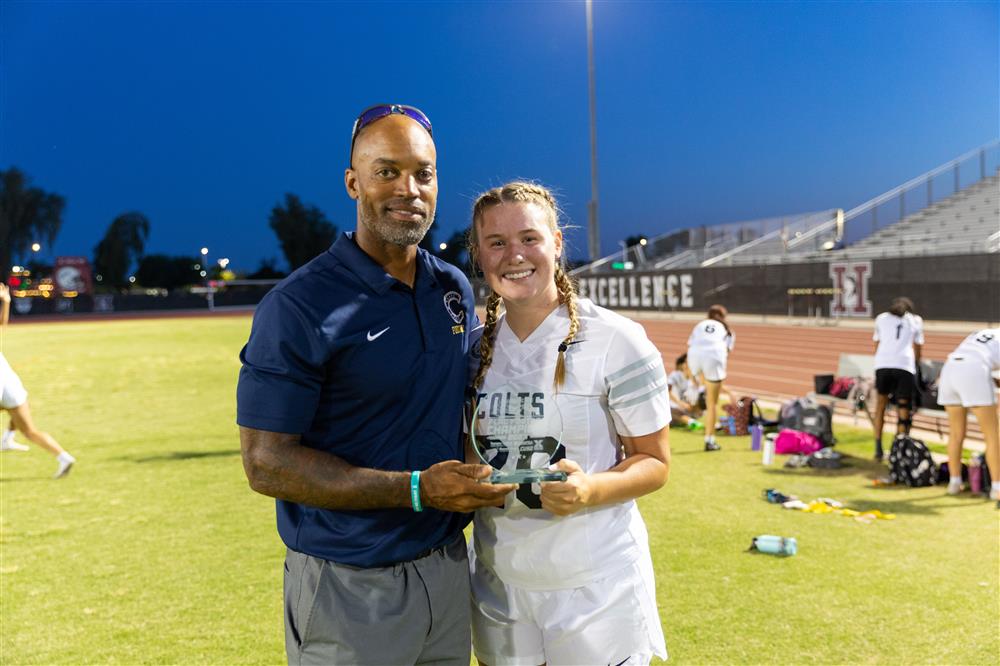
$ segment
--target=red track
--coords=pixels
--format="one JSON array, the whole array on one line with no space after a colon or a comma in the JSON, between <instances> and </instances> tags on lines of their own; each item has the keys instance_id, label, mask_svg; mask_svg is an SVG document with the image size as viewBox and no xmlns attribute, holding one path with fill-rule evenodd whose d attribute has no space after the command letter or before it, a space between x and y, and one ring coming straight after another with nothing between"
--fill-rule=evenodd
<instances>
[{"instance_id":1,"label":"red track","mask_svg":"<svg viewBox=\"0 0 1000 666\"><path fill-rule=\"evenodd\" d=\"M805 323L794 325L782 324L736 323L731 325L736 336L736 344L728 364L728 377L725 384L737 396L748 394L780 402L807 394L814 389L814 375L836 373L840 353L874 354L871 328L844 328ZM674 367L675 358L686 351L687 339L696 321L648 319L637 318L660 351L667 371ZM928 359L943 360L972 329L965 333L925 330L926 343L923 347L923 356ZM919 415L914 418L915 426L929 430L947 429L946 418L935 419ZM982 439L977 422L970 418L968 433L969 439ZM893 419L887 418L886 433L892 430L889 426Z\"/></svg>"}]
</instances>

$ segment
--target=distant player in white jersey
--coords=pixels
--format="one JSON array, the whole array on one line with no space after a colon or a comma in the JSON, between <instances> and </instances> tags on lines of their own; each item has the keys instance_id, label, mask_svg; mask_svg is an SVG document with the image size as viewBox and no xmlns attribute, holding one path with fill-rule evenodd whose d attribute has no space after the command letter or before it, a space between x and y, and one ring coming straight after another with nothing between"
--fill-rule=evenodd
<instances>
[{"instance_id":1,"label":"distant player in white jersey","mask_svg":"<svg viewBox=\"0 0 1000 666\"><path fill-rule=\"evenodd\" d=\"M697 379L693 376L687 363L687 353L678 357L675 362L675 370L667 375L669 391L671 414L671 420L675 427L679 424L687 427L692 430L703 428L703 424L697 420L703 411L699 404L704 401L704 389L698 385Z\"/></svg>"},{"instance_id":2,"label":"distant player in white jersey","mask_svg":"<svg viewBox=\"0 0 1000 666\"><path fill-rule=\"evenodd\" d=\"M883 459L882 435L885 412L890 400L897 406L897 433L908 434L912 423L911 413L917 389L916 380L917 369L924 340L922 319L913 313L913 303L908 297L897 297L892 302L889 309L876 317L873 338L875 345L875 356L874 361L877 402L873 416L875 447L875 460Z\"/></svg>"},{"instance_id":3,"label":"distant player in white jersey","mask_svg":"<svg viewBox=\"0 0 1000 666\"><path fill-rule=\"evenodd\" d=\"M667 658L656 602L652 565L646 529L633 499L659 489L668 479L670 405L661 355L638 324L578 297L562 265L562 238L554 199L548 190L533 183L515 182L483 193L475 203L469 249L491 288L480 352L481 363L474 383L482 405L512 394L521 396L521 408L550 423L558 413L562 434L558 441L551 439L553 467L569 474L566 481L522 486L499 507L477 510L471 549L474 653L482 665L645 664L655 655ZM498 315L502 300L506 314Z\"/></svg>"},{"instance_id":4,"label":"distant player in white jersey","mask_svg":"<svg viewBox=\"0 0 1000 666\"><path fill-rule=\"evenodd\" d=\"M75 462L75 458L63 449L55 439L46 432L38 429L34 424L28 402L28 394L19 377L0 351L0 409L8 411L11 419L10 428L4 431L0 440L0 451L23 451L29 448L14 441L15 430L20 430L28 440L43 448L57 458L57 470L53 478L62 478L69 472ZM8 324L11 297L8 287L0 283L0 329Z\"/></svg>"},{"instance_id":5,"label":"distant player in white jersey","mask_svg":"<svg viewBox=\"0 0 1000 666\"><path fill-rule=\"evenodd\" d=\"M942 369L938 386L938 401L945 409L949 418L948 462L950 477L947 492L951 494L959 494L962 485L961 468L961 453L966 430L967 415L970 410L974 413L984 435L987 462L992 478L990 498L997 501L1000 509L1000 424L998 420L996 387L1000 384L993 373L1000 371L1000 328L982 330L967 336L948 357Z\"/></svg>"},{"instance_id":6,"label":"distant player in white jersey","mask_svg":"<svg viewBox=\"0 0 1000 666\"><path fill-rule=\"evenodd\" d=\"M700 377L705 389L706 408L704 421L705 427L705 442L704 447L706 451L716 451L721 448L715 441L718 400L723 381L726 377L728 357L734 346L735 337L726 320L727 310L723 305L711 305L707 313L707 318L696 325L689 337L688 344L687 361L691 371L696 377Z\"/></svg>"}]
</instances>

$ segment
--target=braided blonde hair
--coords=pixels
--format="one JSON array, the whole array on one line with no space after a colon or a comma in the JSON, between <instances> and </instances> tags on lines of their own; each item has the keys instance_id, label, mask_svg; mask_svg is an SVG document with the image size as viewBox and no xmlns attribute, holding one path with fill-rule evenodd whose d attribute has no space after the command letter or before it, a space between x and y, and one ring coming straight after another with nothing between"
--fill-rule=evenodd
<instances>
[{"instance_id":1,"label":"braided blonde hair","mask_svg":"<svg viewBox=\"0 0 1000 666\"><path fill-rule=\"evenodd\" d=\"M477 198L473 208L473 220L468 239L468 250L473 262L478 262L479 226L486 210L504 204L536 204L547 213L550 230L554 233L560 230L558 219L558 206L554 197L548 189L538 184L522 181L514 181L502 186L486 191ZM564 257L559 257L555 266L554 280L559 296L559 302L566 306L570 321L568 334L560 344L557 351L558 355L554 378L554 386L558 389L565 382L565 353L580 329L577 305L576 286L563 267ZM480 367L473 384L476 391L481 387L492 360L501 299L492 289L486 305L486 320L480 344Z\"/></svg>"}]
</instances>

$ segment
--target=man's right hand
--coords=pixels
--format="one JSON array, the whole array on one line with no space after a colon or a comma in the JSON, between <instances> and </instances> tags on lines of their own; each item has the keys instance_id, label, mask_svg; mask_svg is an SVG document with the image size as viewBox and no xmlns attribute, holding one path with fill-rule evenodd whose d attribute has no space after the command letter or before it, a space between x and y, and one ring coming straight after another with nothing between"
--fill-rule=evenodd
<instances>
[{"instance_id":1,"label":"man's right hand","mask_svg":"<svg viewBox=\"0 0 1000 666\"><path fill-rule=\"evenodd\" d=\"M483 482L492 473L492 466L481 464L468 464L453 460L449 460L435 464L420 473L421 501L423 505L446 511L461 512L469 512L482 507L502 505L504 496L517 488L517 484L492 484Z\"/></svg>"}]
</instances>

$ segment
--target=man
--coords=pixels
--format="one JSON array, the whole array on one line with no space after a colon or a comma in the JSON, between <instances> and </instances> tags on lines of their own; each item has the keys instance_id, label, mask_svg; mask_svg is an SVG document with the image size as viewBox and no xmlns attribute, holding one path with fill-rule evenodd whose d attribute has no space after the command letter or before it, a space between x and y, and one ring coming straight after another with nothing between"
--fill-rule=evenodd
<instances>
[{"instance_id":1,"label":"man","mask_svg":"<svg viewBox=\"0 0 1000 666\"><path fill-rule=\"evenodd\" d=\"M464 463L461 424L471 330L477 323L471 287L459 270L416 248L433 220L437 193L436 154L430 121L417 108L382 104L362 112L355 124L345 187L357 204L357 232L340 236L331 248L278 284L260 303L245 350L237 395L243 465L253 490L277 498L278 531L287 546L284 584L286 651L289 663L413 664L431 663L467 665L470 659L468 568L463 530L472 509L502 503L503 496L517 486L479 483L492 468Z\"/></svg>"}]
</instances>

